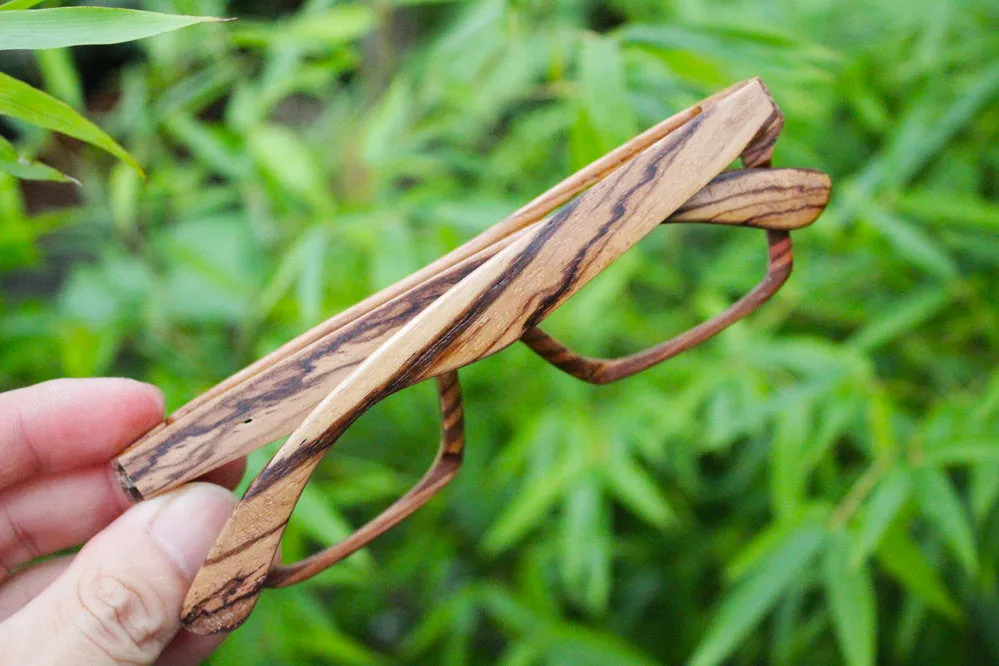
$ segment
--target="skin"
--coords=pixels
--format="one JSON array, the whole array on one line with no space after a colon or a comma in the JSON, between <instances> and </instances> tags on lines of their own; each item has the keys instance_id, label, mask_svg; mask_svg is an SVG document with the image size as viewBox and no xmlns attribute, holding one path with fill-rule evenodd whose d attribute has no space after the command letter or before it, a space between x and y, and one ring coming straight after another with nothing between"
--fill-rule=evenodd
<instances>
[{"instance_id":1,"label":"skin","mask_svg":"<svg viewBox=\"0 0 999 666\"><path fill-rule=\"evenodd\" d=\"M181 631L179 621L182 601L197 570L236 502L230 491L244 474L244 460L231 463L201 481L132 507L110 471L109 460L164 417L163 395L153 386L125 379L60 379L0 394L0 642L4 664L198 664L222 642L223 636L197 636ZM81 543L84 547L75 555L36 560Z\"/></svg>"}]
</instances>

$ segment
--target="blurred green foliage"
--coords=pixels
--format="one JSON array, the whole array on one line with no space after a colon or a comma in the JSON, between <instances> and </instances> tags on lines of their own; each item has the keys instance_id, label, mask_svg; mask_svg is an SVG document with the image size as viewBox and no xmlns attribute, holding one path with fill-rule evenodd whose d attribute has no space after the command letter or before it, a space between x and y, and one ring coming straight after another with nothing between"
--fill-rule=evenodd
<instances>
[{"instance_id":1,"label":"blurred green foliage","mask_svg":"<svg viewBox=\"0 0 999 666\"><path fill-rule=\"evenodd\" d=\"M84 185L25 186L0 174L0 383L4 389L57 376L123 374L160 384L173 408L304 329L445 252L633 133L739 78L762 75L789 119L775 162L823 169L834 177L834 202L815 226L796 234L797 268L788 286L759 313L669 364L607 388L579 384L517 346L463 371L469 443L465 468L443 495L362 553L299 588L267 593L249 623L230 638L214 663L642 664L657 663L994 663L999 661L999 335L999 5L994 1L753 0L389 2L263 6L211 0L148 0L143 10L241 18L234 24L195 27L142 42L89 86L64 51L2 61L72 105L88 99L98 120L149 172L145 184L127 165L16 124L22 153L46 156ZM551 331L586 354L615 355L644 347L704 319L747 290L762 272L764 241L759 231L676 228L655 233L552 317ZM340 538L412 485L432 458L437 429L433 390L422 385L391 399L353 426L308 488L283 543L289 560Z\"/></svg>"}]
</instances>

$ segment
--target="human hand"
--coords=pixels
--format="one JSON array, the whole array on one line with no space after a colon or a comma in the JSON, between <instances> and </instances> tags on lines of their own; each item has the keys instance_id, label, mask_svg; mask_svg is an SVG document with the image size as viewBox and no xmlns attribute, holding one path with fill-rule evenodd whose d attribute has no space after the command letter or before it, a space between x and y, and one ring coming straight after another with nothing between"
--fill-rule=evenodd
<instances>
[{"instance_id":1,"label":"human hand","mask_svg":"<svg viewBox=\"0 0 999 666\"><path fill-rule=\"evenodd\" d=\"M56 380L0 395L0 664L195 664L206 658L221 642L221 636L196 636L180 630L180 608L189 584L234 505L234 496L219 486L234 487L244 472L242 460L218 470L204 483L193 484L131 507L107 461L164 417L163 398L156 387L125 379ZM75 556L56 557L25 567L31 561L85 541L87 545Z\"/></svg>"}]
</instances>

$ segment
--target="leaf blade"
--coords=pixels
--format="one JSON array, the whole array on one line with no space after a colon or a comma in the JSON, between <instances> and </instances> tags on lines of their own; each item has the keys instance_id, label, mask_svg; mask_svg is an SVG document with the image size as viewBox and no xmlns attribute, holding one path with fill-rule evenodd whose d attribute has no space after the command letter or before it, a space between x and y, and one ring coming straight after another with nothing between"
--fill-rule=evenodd
<instances>
[{"instance_id":1,"label":"leaf blade","mask_svg":"<svg viewBox=\"0 0 999 666\"><path fill-rule=\"evenodd\" d=\"M79 114L68 105L45 93L0 71L0 115L5 115L22 120L28 123L65 134L100 148L113 155L130 166L144 177L144 173L138 162L113 139L96 125Z\"/></svg>"},{"instance_id":2,"label":"leaf blade","mask_svg":"<svg viewBox=\"0 0 999 666\"><path fill-rule=\"evenodd\" d=\"M894 527L887 532L879 545L877 556L880 566L891 576L911 593L924 601L927 605L955 623L964 622L964 615L960 607L954 600L935 569L925 558L901 527Z\"/></svg>"},{"instance_id":3,"label":"leaf blade","mask_svg":"<svg viewBox=\"0 0 999 666\"><path fill-rule=\"evenodd\" d=\"M973 531L960 499L946 475L937 468L925 468L919 471L918 481L915 485L915 497L924 515L936 528L945 542L961 563L969 574L974 575L978 567L978 560Z\"/></svg>"},{"instance_id":4,"label":"leaf blade","mask_svg":"<svg viewBox=\"0 0 999 666\"><path fill-rule=\"evenodd\" d=\"M692 666L713 666L723 662L731 653L742 639L756 626L763 616L777 601L781 595L796 579L796 575L810 564L821 547L826 535L822 527L809 526L794 533L754 575L725 599L708 632L696 649L690 662Z\"/></svg>"},{"instance_id":5,"label":"leaf blade","mask_svg":"<svg viewBox=\"0 0 999 666\"><path fill-rule=\"evenodd\" d=\"M877 618L873 587L868 568L863 564L857 565L851 562L849 539L845 531L839 531L831 537L823 559L823 577L834 629L839 645L847 663L851 666L874 666L876 654Z\"/></svg>"},{"instance_id":6,"label":"leaf blade","mask_svg":"<svg viewBox=\"0 0 999 666\"><path fill-rule=\"evenodd\" d=\"M72 46L114 44L137 40L207 22L217 22L227 20L215 17L189 16L105 7L65 7L59 8L27 10L17 9L0 13L0 51L20 49L34 50L60 48Z\"/></svg>"},{"instance_id":7,"label":"leaf blade","mask_svg":"<svg viewBox=\"0 0 999 666\"><path fill-rule=\"evenodd\" d=\"M911 491L911 480L907 471L899 468L892 471L883 479L873 493L867 505L857 542L854 546L853 561L858 563L866 559L871 552L877 547L882 537L910 497Z\"/></svg>"},{"instance_id":8,"label":"leaf blade","mask_svg":"<svg viewBox=\"0 0 999 666\"><path fill-rule=\"evenodd\" d=\"M29 180L72 183L79 185L79 181L43 163L23 158L18 155L13 145L0 136L0 171L3 171L23 180Z\"/></svg>"}]
</instances>

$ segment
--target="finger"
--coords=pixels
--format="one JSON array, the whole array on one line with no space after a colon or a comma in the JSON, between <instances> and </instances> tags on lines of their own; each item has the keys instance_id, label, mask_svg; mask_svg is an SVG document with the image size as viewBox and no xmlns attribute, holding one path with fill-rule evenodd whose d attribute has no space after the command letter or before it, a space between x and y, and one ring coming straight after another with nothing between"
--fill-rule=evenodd
<instances>
[{"instance_id":1,"label":"finger","mask_svg":"<svg viewBox=\"0 0 999 666\"><path fill-rule=\"evenodd\" d=\"M58 472L106 461L143 433L162 420L164 411L162 393L153 386L126 379L111 378L107 379L60 379L0 394L0 458L4 463L0 470L0 489L38 474Z\"/></svg>"},{"instance_id":2,"label":"finger","mask_svg":"<svg viewBox=\"0 0 999 666\"><path fill-rule=\"evenodd\" d=\"M227 638L227 634L203 635L197 635L181 630L156 662L157 666L188 666L200 664L208 658L221 644Z\"/></svg>"},{"instance_id":3,"label":"finger","mask_svg":"<svg viewBox=\"0 0 999 666\"><path fill-rule=\"evenodd\" d=\"M232 490L238 486L244 475L246 470L246 457L231 461L220 467L205 474L200 480L206 482L216 484Z\"/></svg>"},{"instance_id":4,"label":"finger","mask_svg":"<svg viewBox=\"0 0 999 666\"><path fill-rule=\"evenodd\" d=\"M0 586L0 622L2 622L19 610L43 591L68 568L72 561L72 555L50 559L18 572Z\"/></svg>"},{"instance_id":5,"label":"finger","mask_svg":"<svg viewBox=\"0 0 999 666\"><path fill-rule=\"evenodd\" d=\"M21 483L0 492L0 581L15 568L31 560L84 542L101 530L128 508L130 503L108 464L101 464L84 469L39 477Z\"/></svg>"},{"instance_id":6,"label":"finger","mask_svg":"<svg viewBox=\"0 0 999 666\"><path fill-rule=\"evenodd\" d=\"M136 505L89 542L78 554L68 569L35 599L0 627L0 645L4 645L4 657L15 663L83 663L97 665L152 663L179 631L182 600L194 576L235 503L232 494L212 484L194 484Z\"/></svg>"}]
</instances>

